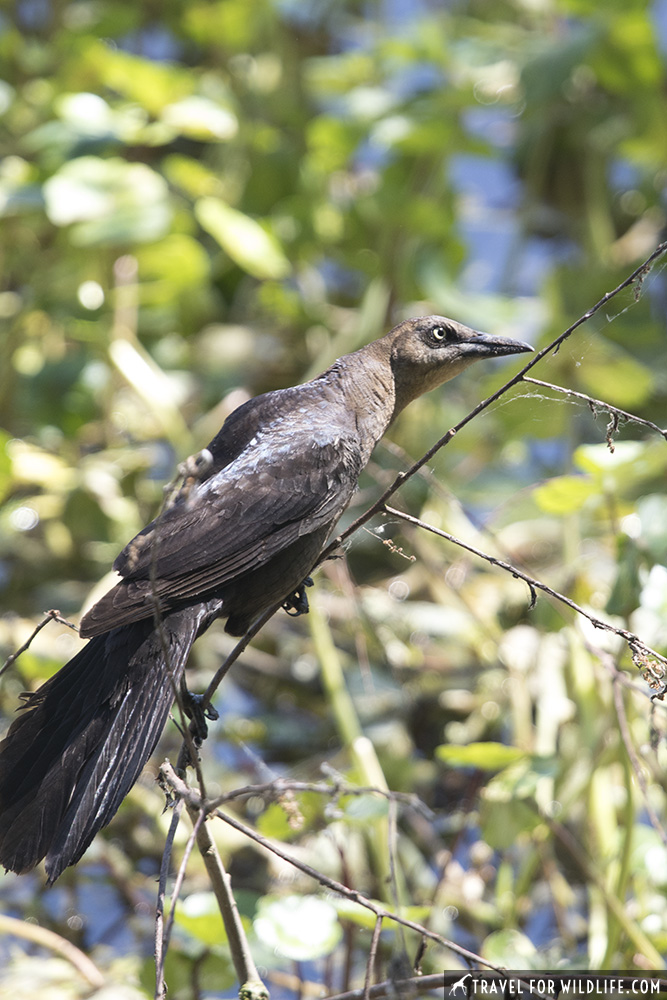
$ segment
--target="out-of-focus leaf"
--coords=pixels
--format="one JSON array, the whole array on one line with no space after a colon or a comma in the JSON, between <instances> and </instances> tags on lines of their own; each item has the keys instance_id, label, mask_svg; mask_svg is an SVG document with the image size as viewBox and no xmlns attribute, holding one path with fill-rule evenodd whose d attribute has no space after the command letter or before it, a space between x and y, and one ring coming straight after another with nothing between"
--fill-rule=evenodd
<instances>
[{"instance_id":1,"label":"out-of-focus leaf","mask_svg":"<svg viewBox=\"0 0 667 1000\"><path fill-rule=\"evenodd\" d=\"M533 492L533 496L539 508L547 513L565 516L582 509L589 499L599 494L599 486L594 480L580 476L564 475L551 479L537 487Z\"/></svg>"},{"instance_id":2,"label":"out-of-focus leaf","mask_svg":"<svg viewBox=\"0 0 667 1000\"><path fill-rule=\"evenodd\" d=\"M195 213L199 222L214 238L236 264L253 276L260 279L277 279L285 277L290 273L291 267L277 240L255 220L231 207L221 200L213 197L206 197L198 200L195 205Z\"/></svg>"},{"instance_id":3,"label":"out-of-focus leaf","mask_svg":"<svg viewBox=\"0 0 667 1000\"><path fill-rule=\"evenodd\" d=\"M136 256L138 264L142 298L145 300L148 295L151 301L161 301L177 295L181 290L203 284L209 275L209 258L201 244L190 236L180 233L172 233L155 244L137 248Z\"/></svg>"},{"instance_id":4,"label":"out-of-focus leaf","mask_svg":"<svg viewBox=\"0 0 667 1000\"><path fill-rule=\"evenodd\" d=\"M176 923L199 941L210 948L227 942L227 936L214 893L210 892L199 892L191 894L178 902L176 912Z\"/></svg>"},{"instance_id":5,"label":"out-of-focus leaf","mask_svg":"<svg viewBox=\"0 0 667 1000\"><path fill-rule=\"evenodd\" d=\"M61 458L48 452L29 442L17 439L13 439L6 444L6 452L11 462L11 474L16 482L24 485L35 484L43 486L52 492L66 492L72 488L78 479L78 473Z\"/></svg>"},{"instance_id":6,"label":"out-of-focus leaf","mask_svg":"<svg viewBox=\"0 0 667 1000\"><path fill-rule=\"evenodd\" d=\"M161 119L177 133L202 141L225 141L235 136L238 130L238 120L231 109L202 96L192 95L166 106L161 113Z\"/></svg>"},{"instance_id":7,"label":"out-of-focus leaf","mask_svg":"<svg viewBox=\"0 0 667 1000\"><path fill-rule=\"evenodd\" d=\"M94 73L108 88L128 98L151 113L157 115L168 104L183 98L193 91L195 84L194 76L183 68L161 61L146 59L129 53L96 40L86 47L83 57L84 62L89 65Z\"/></svg>"},{"instance_id":8,"label":"out-of-focus leaf","mask_svg":"<svg viewBox=\"0 0 667 1000\"><path fill-rule=\"evenodd\" d=\"M12 462L9 455L8 446L11 440L11 436L0 430L0 501L6 496L11 486L11 480Z\"/></svg>"},{"instance_id":9,"label":"out-of-focus leaf","mask_svg":"<svg viewBox=\"0 0 667 1000\"><path fill-rule=\"evenodd\" d=\"M342 929L336 909L329 902L314 896L303 896L292 895L284 897L267 896L260 899L254 922L255 933L265 946L271 948L278 954L296 961L312 961L331 953L342 939Z\"/></svg>"},{"instance_id":10,"label":"out-of-focus leaf","mask_svg":"<svg viewBox=\"0 0 667 1000\"><path fill-rule=\"evenodd\" d=\"M118 369L148 406L161 425L168 439L182 448L190 450L191 436L178 406L178 401L175 397L174 386L168 377L145 351L137 343L118 337L109 344L109 355Z\"/></svg>"},{"instance_id":11,"label":"out-of-focus leaf","mask_svg":"<svg viewBox=\"0 0 667 1000\"><path fill-rule=\"evenodd\" d=\"M653 558L667 563L667 497L661 494L652 494L641 498L638 503L637 510L641 527L641 542Z\"/></svg>"},{"instance_id":12,"label":"out-of-focus leaf","mask_svg":"<svg viewBox=\"0 0 667 1000\"><path fill-rule=\"evenodd\" d=\"M539 968L543 967L535 963L541 960L533 943L526 935L514 929L505 929L493 932L487 936L482 945L482 953L485 959L495 964L497 963L511 969L524 969Z\"/></svg>"},{"instance_id":13,"label":"out-of-focus leaf","mask_svg":"<svg viewBox=\"0 0 667 1000\"><path fill-rule=\"evenodd\" d=\"M526 754L518 748L490 741L469 744L465 746L441 745L436 748L436 754L439 760L452 767L473 767L481 770L492 771L497 771L524 758Z\"/></svg>"},{"instance_id":14,"label":"out-of-focus leaf","mask_svg":"<svg viewBox=\"0 0 667 1000\"><path fill-rule=\"evenodd\" d=\"M388 814L388 800L382 797L374 795L366 795L362 796L351 796L345 809L345 814L348 819L357 823L364 824L374 821Z\"/></svg>"},{"instance_id":15,"label":"out-of-focus leaf","mask_svg":"<svg viewBox=\"0 0 667 1000\"><path fill-rule=\"evenodd\" d=\"M603 399L615 405L628 410L641 406L650 396L654 383L653 373L637 360L610 344L598 342L587 351L585 362L577 370L577 376L585 392L599 399Z\"/></svg>"},{"instance_id":16,"label":"out-of-focus leaf","mask_svg":"<svg viewBox=\"0 0 667 1000\"><path fill-rule=\"evenodd\" d=\"M85 156L65 163L62 168L46 181L44 187L47 215L56 226L76 224L70 237L75 244L84 245L112 243L140 242L157 239L166 233L171 217L167 185L162 177L143 163L129 163L119 158L102 159L94 156Z\"/></svg>"}]
</instances>

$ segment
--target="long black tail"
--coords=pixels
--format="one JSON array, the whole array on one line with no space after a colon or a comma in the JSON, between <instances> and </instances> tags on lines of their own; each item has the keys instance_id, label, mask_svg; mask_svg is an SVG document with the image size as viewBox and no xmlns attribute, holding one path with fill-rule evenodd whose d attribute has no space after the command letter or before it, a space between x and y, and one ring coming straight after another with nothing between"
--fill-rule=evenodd
<instances>
[{"instance_id":1,"label":"long black tail","mask_svg":"<svg viewBox=\"0 0 667 1000\"><path fill-rule=\"evenodd\" d=\"M172 679L179 682L192 643L207 624L202 606L167 615L158 634L151 621L136 622L93 638L74 658L29 698L0 746L0 865L23 874L45 857L49 884L56 880L65 868L79 860L97 832L110 821L153 750L166 721L173 699ZM165 642L168 651L169 669L165 665Z\"/></svg>"}]
</instances>

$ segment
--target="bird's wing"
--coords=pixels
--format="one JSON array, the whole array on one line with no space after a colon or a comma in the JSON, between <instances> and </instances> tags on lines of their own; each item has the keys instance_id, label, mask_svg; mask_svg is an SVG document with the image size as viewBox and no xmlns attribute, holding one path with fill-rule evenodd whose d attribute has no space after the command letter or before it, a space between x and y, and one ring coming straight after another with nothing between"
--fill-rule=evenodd
<instances>
[{"instance_id":1,"label":"bird's wing","mask_svg":"<svg viewBox=\"0 0 667 1000\"><path fill-rule=\"evenodd\" d=\"M155 581L154 591L165 605L200 596L249 571L260 567L300 537L333 525L350 500L361 468L355 437L345 438L328 430L308 428L300 442L292 429L275 426L257 435L242 455L201 484L145 528L121 553L113 566L125 579L84 616L82 634L95 635L122 622L145 618L149 580Z\"/></svg>"}]
</instances>

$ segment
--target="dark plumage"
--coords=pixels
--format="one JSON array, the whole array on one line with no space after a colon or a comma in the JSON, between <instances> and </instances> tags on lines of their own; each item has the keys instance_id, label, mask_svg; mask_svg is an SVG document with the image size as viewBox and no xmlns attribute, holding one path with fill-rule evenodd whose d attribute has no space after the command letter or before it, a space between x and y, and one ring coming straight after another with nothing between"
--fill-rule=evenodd
<instances>
[{"instance_id":1,"label":"dark plumage","mask_svg":"<svg viewBox=\"0 0 667 1000\"><path fill-rule=\"evenodd\" d=\"M169 668L176 683L181 678L192 642L217 618L227 618L226 631L241 636L260 614L279 601L289 601L307 577L351 496L373 449L395 416L414 398L448 380L476 360L531 350L528 345L506 338L485 336L441 316L407 320L382 338L342 358L312 382L253 398L233 412L208 447L210 461L173 504L129 543L113 565L123 579L82 618L81 635L91 641L51 679L29 697L0 747L0 863L18 873L28 871L44 858L50 883L80 858L98 830L110 821L156 744L174 698L162 643L167 642ZM156 599L163 619L162 637L154 627Z\"/></svg>"}]
</instances>

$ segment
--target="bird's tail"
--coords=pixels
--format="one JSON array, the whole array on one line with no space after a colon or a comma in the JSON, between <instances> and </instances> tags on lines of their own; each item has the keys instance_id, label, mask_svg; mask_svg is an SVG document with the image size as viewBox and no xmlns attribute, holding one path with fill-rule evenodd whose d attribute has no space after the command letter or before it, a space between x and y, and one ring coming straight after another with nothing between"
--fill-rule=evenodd
<instances>
[{"instance_id":1,"label":"bird's tail","mask_svg":"<svg viewBox=\"0 0 667 1000\"><path fill-rule=\"evenodd\" d=\"M201 618L191 610L167 616L158 632L150 620L119 627L94 638L35 693L30 695L0 746L0 864L18 873L27 872L45 857L49 884L56 880L65 868L79 860L97 832L110 821L149 757L161 733L173 701L173 682L179 682L192 643L201 629Z\"/></svg>"}]
</instances>

